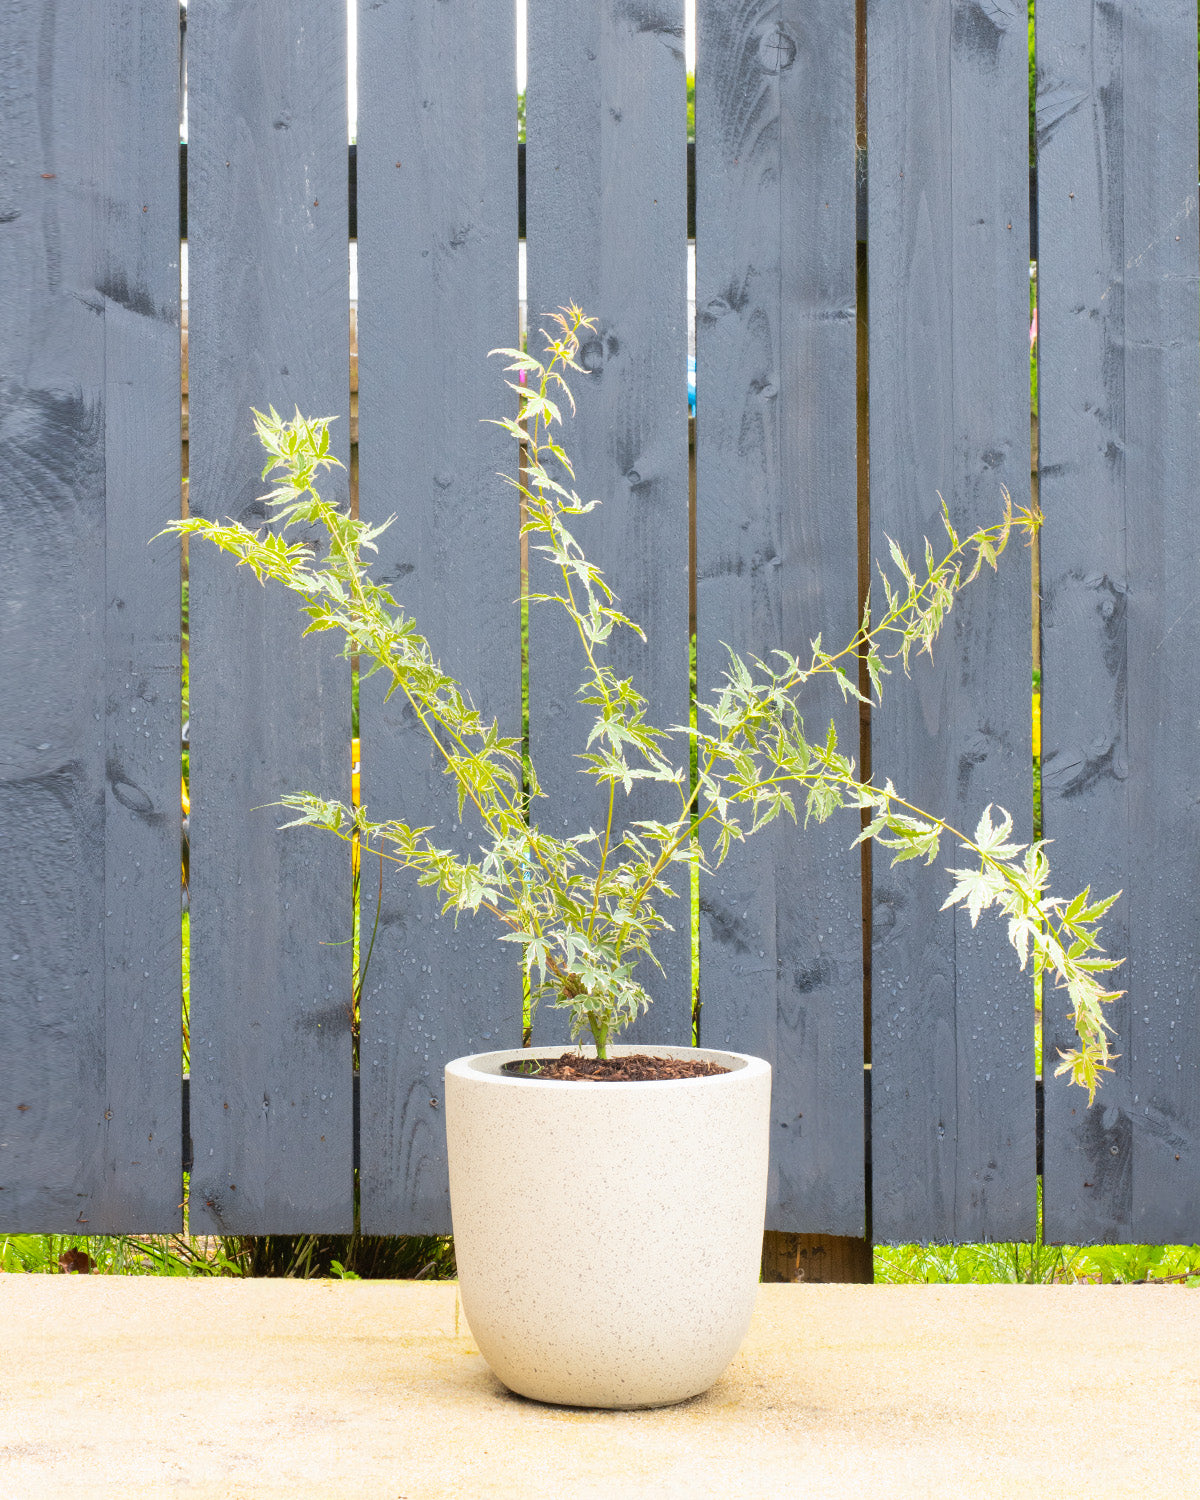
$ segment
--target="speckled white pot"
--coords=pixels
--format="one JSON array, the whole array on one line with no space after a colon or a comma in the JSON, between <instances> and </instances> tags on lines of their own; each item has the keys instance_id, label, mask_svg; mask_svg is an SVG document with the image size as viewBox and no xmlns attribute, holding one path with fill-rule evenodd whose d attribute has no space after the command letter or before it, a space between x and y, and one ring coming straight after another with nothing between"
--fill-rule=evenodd
<instances>
[{"instance_id":1,"label":"speckled white pot","mask_svg":"<svg viewBox=\"0 0 1200 1500\"><path fill-rule=\"evenodd\" d=\"M481 1054L456 1060L446 1068L445 1104L453 1226L462 1305L473 1337L494 1373L514 1392L553 1404L634 1409L678 1402L708 1389L734 1357L748 1329L758 1283L766 1196L771 1072L767 1062L740 1054L676 1047L622 1046L610 1050L705 1057L732 1069L728 1074L692 1079L634 1083L538 1081L502 1075L502 1064L519 1057L559 1055L563 1047Z\"/></svg>"}]
</instances>

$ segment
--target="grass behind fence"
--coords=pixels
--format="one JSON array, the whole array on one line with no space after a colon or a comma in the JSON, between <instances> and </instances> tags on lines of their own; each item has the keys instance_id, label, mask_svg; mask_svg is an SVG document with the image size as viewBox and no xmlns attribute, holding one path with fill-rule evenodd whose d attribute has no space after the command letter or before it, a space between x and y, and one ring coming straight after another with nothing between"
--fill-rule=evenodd
<instances>
[{"instance_id":1,"label":"grass behind fence","mask_svg":"<svg viewBox=\"0 0 1200 1500\"><path fill-rule=\"evenodd\" d=\"M451 1238L401 1237L284 1236L207 1238L184 1236L0 1236L0 1273L67 1274L83 1271L107 1275L129 1275L448 1280L456 1276ZM874 1279L877 1284L1098 1284L1172 1283L1200 1288L1200 1247L1123 1245L1082 1247L1048 1245L1039 1239L1031 1243L877 1247L874 1252Z\"/></svg>"}]
</instances>

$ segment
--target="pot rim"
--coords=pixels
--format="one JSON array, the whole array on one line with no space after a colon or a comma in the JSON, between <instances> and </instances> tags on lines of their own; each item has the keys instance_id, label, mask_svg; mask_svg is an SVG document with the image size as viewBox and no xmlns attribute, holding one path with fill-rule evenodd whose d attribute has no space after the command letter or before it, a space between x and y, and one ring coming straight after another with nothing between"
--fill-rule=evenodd
<instances>
[{"instance_id":1,"label":"pot rim","mask_svg":"<svg viewBox=\"0 0 1200 1500\"><path fill-rule=\"evenodd\" d=\"M702 1060L719 1062L729 1067L729 1073L685 1078L646 1080L565 1080L506 1074L500 1071L504 1063L523 1058L553 1058L571 1049L570 1044L509 1048L456 1058L446 1065L444 1074L472 1082L507 1087L536 1086L540 1089L568 1090L575 1094L584 1091L640 1091L670 1089L686 1086L720 1087L772 1072L766 1059L722 1048L645 1043L611 1044L609 1051L617 1054L648 1053L676 1057L694 1057ZM595 1047L591 1045L582 1048L584 1055L595 1056Z\"/></svg>"}]
</instances>

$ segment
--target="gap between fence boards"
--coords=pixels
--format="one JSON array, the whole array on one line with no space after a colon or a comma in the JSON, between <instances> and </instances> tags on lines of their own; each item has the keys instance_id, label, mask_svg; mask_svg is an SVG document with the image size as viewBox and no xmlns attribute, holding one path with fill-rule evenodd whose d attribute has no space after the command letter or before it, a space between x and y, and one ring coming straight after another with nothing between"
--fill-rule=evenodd
<instances>
[{"instance_id":1,"label":"gap between fence boards","mask_svg":"<svg viewBox=\"0 0 1200 1500\"><path fill-rule=\"evenodd\" d=\"M868 195L867 150L858 147L855 162L857 240L864 244L867 239L867 201ZM357 144L349 144L348 149L348 235L351 240L357 239ZM696 194L695 143L687 142L687 237L694 240L696 236ZM517 144L518 160L518 236L522 239L526 238L526 150L524 141ZM180 238L187 239L187 142L181 142L179 150L180 210ZM1029 170L1030 259L1037 260L1037 170L1032 165Z\"/></svg>"}]
</instances>

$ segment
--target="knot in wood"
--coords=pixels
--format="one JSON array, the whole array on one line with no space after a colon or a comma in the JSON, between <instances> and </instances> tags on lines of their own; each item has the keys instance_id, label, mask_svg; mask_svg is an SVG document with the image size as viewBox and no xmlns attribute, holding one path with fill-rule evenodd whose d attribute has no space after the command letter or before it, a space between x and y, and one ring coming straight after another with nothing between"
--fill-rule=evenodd
<instances>
[{"instance_id":1,"label":"knot in wood","mask_svg":"<svg viewBox=\"0 0 1200 1500\"><path fill-rule=\"evenodd\" d=\"M759 40L758 55L760 65L764 71L770 74L778 74L791 67L795 60L797 49L797 42L782 25L771 25L765 29Z\"/></svg>"}]
</instances>

